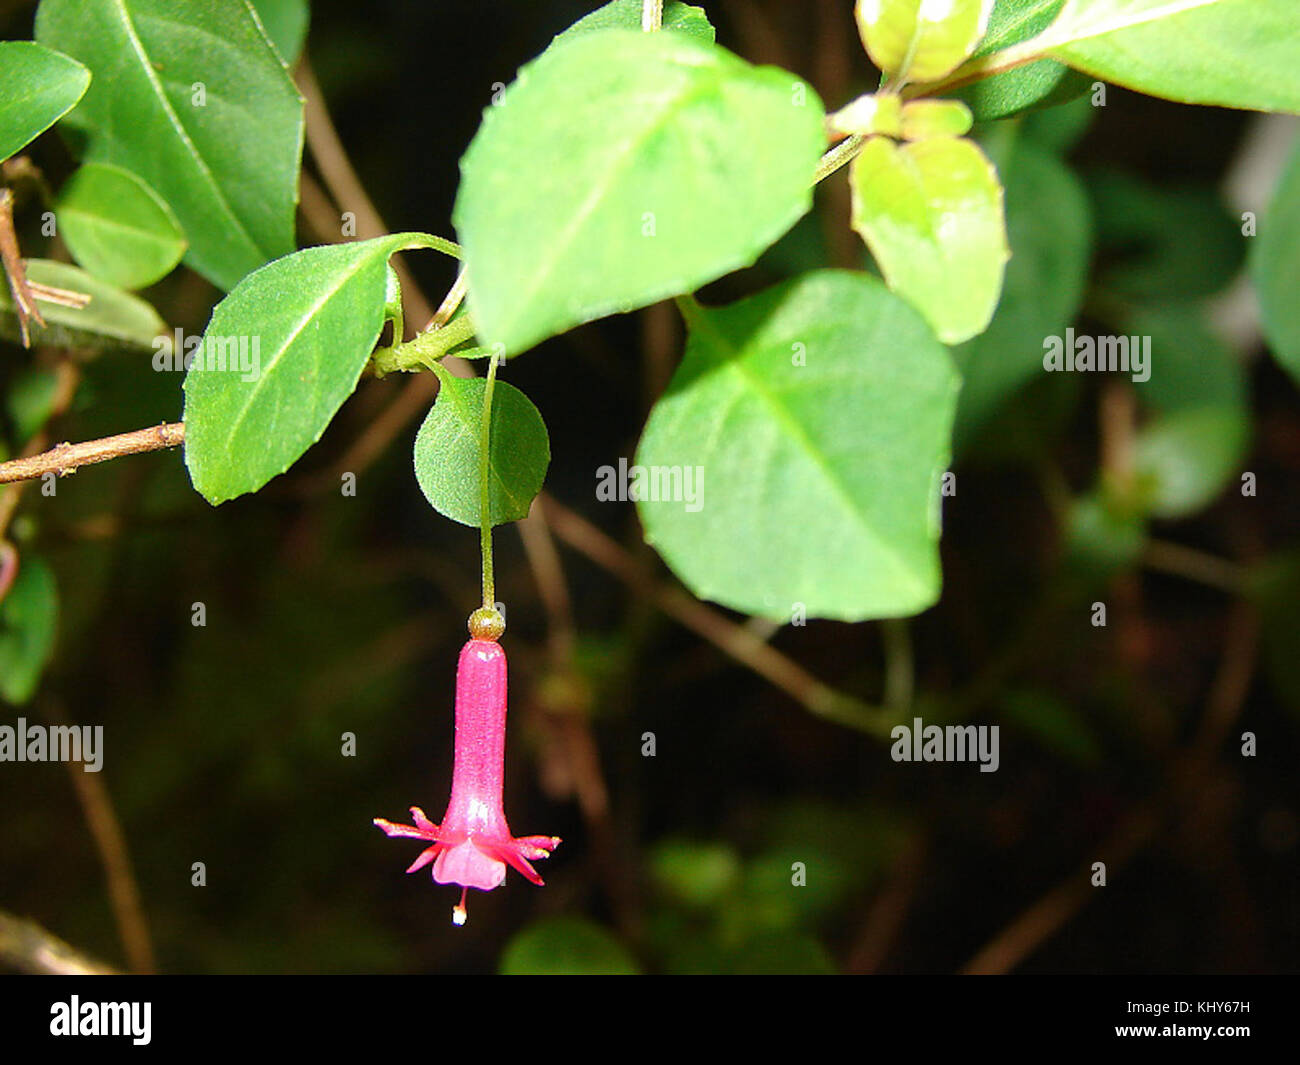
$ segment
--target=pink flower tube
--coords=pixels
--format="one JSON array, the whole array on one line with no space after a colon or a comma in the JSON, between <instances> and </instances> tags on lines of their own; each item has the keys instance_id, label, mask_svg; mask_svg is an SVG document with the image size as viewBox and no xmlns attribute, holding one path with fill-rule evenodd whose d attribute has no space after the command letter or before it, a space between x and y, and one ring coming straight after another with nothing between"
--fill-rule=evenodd
<instances>
[{"instance_id":1,"label":"pink flower tube","mask_svg":"<svg viewBox=\"0 0 1300 1065\"><path fill-rule=\"evenodd\" d=\"M436 882L492 890L505 880L507 863L538 886L544 883L529 861L545 858L562 840L551 836L512 837L503 809L503 782L507 696L507 663L504 651L495 640L473 638L464 645L459 658L456 689L454 770L450 801L441 824L431 823L419 807L410 808L415 825L400 825L378 817L373 822L390 837L416 838L433 841L406 870L411 873L433 862L432 876ZM466 921L465 890L452 918L459 925Z\"/></svg>"}]
</instances>

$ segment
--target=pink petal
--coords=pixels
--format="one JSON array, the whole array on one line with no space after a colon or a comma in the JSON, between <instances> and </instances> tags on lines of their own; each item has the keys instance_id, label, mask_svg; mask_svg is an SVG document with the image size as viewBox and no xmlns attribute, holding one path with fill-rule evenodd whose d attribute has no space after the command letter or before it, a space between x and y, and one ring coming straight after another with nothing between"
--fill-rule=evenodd
<instances>
[{"instance_id":1,"label":"pink petal","mask_svg":"<svg viewBox=\"0 0 1300 1065\"><path fill-rule=\"evenodd\" d=\"M506 873L505 865L493 855L486 853L477 846L473 840L468 840L444 850L438 855L433 871L433 879L440 883L454 883L483 890L492 890L504 881Z\"/></svg>"},{"instance_id":2,"label":"pink petal","mask_svg":"<svg viewBox=\"0 0 1300 1065\"><path fill-rule=\"evenodd\" d=\"M372 822L390 837L397 838L397 837L427 839L436 839L437 837L426 830L411 826L396 824L381 818L375 818Z\"/></svg>"},{"instance_id":3,"label":"pink petal","mask_svg":"<svg viewBox=\"0 0 1300 1065\"><path fill-rule=\"evenodd\" d=\"M443 849L442 844L435 844L420 853L413 863L407 868L406 873L410 873L415 872L427 865L434 860Z\"/></svg>"}]
</instances>

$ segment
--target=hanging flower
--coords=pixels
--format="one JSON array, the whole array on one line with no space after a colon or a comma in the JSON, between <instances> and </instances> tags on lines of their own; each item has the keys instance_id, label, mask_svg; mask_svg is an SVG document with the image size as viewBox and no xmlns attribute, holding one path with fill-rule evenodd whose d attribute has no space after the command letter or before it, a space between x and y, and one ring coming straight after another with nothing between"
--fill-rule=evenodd
<instances>
[{"instance_id":1,"label":"hanging flower","mask_svg":"<svg viewBox=\"0 0 1300 1065\"><path fill-rule=\"evenodd\" d=\"M562 840L552 836L513 837L503 810L503 781L507 692L507 660L491 627L476 627L471 619L471 631L475 636L464 645L458 661L455 712L454 772L449 805L440 825L432 823L418 806L410 808L414 825L395 824L378 817L373 822L390 837L416 838L432 842L407 869L408 874L432 863L435 882L463 886L460 904L453 909L453 922L466 923L465 897L468 887L491 891L505 880L507 863L538 886L544 883L530 862L547 857Z\"/></svg>"}]
</instances>

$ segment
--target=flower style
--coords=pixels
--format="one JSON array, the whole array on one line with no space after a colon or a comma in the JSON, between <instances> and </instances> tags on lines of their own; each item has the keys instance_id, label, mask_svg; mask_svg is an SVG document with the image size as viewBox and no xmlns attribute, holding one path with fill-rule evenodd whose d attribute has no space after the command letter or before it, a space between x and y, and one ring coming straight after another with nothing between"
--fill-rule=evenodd
<instances>
[{"instance_id":1,"label":"flower style","mask_svg":"<svg viewBox=\"0 0 1300 1065\"><path fill-rule=\"evenodd\" d=\"M507 663L504 651L496 640L471 638L462 649L458 663L455 711L454 770L450 801L441 824L433 824L419 807L410 808L414 825L395 824L378 817L373 822L390 837L420 838L432 842L406 870L409 874L433 862L432 878L438 883L463 885L460 904L452 911L456 925L466 921L465 898L468 887L491 891L505 880L507 863L538 886L544 883L529 861L545 858L562 840L552 836L513 837L503 811L503 781L507 692Z\"/></svg>"}]
</instances>

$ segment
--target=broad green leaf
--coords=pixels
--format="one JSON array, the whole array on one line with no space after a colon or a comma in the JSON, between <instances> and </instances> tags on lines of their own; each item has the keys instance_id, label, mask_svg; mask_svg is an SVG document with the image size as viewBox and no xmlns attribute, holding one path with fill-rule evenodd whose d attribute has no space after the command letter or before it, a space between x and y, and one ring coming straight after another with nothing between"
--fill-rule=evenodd
<instances>
[{"instance_id":1,"label":"broad green leaf","mask_svg":"<svg viewBox=\"0 0 1300 1065\"><path fill-rule=\"evenodd\" d=\"M294 215L303 133L303 104L285 67L247 3L203 0L43 0L36 19L37 38L83 62L96 77L82 103L63 124L84 138L87 160L116 164L138 175L166 201L179 221L189 242L186 263L221 287L230 289L247 273L295 248Z\"/></svg>"},{"instance_id":2,"label":"broad green leaf","mask_svg":"<svg viewBox=\"0 0 1300 1065\"><path fill-rule=\"evenodd\" d=\"M117 166L89 163L79 168L61 191L55 206L60 234L77 261L91 273L120 288L136 289L148 286L169 273L180 260L187 244L174 216L164 202L134 174Z\"/></svg>"},{"instance_id":3,"label":"broad green leaf","mask_svg":"<svg viewBox=\"0 0 1300 1065\"><path fill-rule=\"evenodd\" d=\"M855 11L860 37L873 62L889 77L914 82L933 81L950 72L969 56L986 31L993 0L857 0Z\"/></svg>"},{"instance_id":4,"label":"broad green leaf","mask_svg":"<svg viewBox=\"0 0 1300 1065\"><path fill-rule=\"evenodd\" d=\"M32 344L66 348L84 348L98 350L158 350L154 339L168 332L167 326L150 304L95 277L76 266L42 259L25 260L28 281L89 295L91 301L82 308L68 307L38 299L37 306L46 322L46 327L31 323ZM16 342L19 338L18 324L8 286L0 283L0 335Z\"/></svg>"},{"instance_id":5,"label":"broad green leaf","mask_svg":"<svg viewBox=\"0 0 1300 1065\"><path fill-rule=\"evenodd\" d=\"M613 0L583 18L555 37L553 44L592 32L609 29L641 30L643 0ZM708 43L714 43L716 33L703 8L673 0L663 5L662 30L684 33Z\"/></svg>"},{"instance_id":6,"label":"broad green leaf","mask_svg":"<svg viewBox=\"0 0 1300 1065\"><path fill-rule=\"evenodd\" d=\"M852 165L853 226L867 243L890 287L917 305L944 343L957 343L981 333L988 324L998 303L1008 251L1003 212L1003 193L995 169L975 143L966 139L938 138L898 146L883 137L869 141Z\"/></svg>"},{"instance_id":7,"label":"broad green leaf","mask_svg":"<svg viewBox=\"0 0 1300 1065\"><path fill-rule=\"evenodd\" d=\"M1082 578L1090 585L1103 583L1118 573L1137 564L1146 541L1146 524L1142 511L1129 500L1119 500L1111 491L1095 490L1072 501L1065 516L1063 533L1064 559L1067 570L1073 576Z\"/></svg>"},{"instance_id":8,"label":"broad green leaf","mask_svg":"<svg viewBox=\"0 0 1300 1065\"><path fill-rule=\"evenodd\" d=\"M824 270L804 276L723 308L688 307L689 336L683 361L649 416L628 481L648 540L695 595L772 619L788 620L798 603L812 616L850 620L911 614L930 606L938 596L939 479L946 466L957 379L947 353L915 311L866 274Z\"/></svg>"},{"instance_id":9,"label":"broad green leaf","mask_svg":"<svg viewBox=\"0 0 1300 1065\"><path fill-rule=\"evenodd\" d=\"M1142 428L1137 437L1135 463L1141 499L1150 514L1162 518L1178 518L1194 513L1213 501L1236 474L1248 447L1250 434L1249 422L1244 412L1228 408L1205 407L1177 411L1157 418Z\"/></svg>"},{"instance_id":10,"label":"broad green leaf","mask_svg":"<svg viewBox=\"0 0 1300 1065\"><path fill-rule=\"evenodd\" d=\"M1082 185L1067 166L1035 145L1021 142L1003 166L1006 189L1008 238L1011 251L1001 302L987 330L953 352L963 378L955 438L960 453L981 424L1021 386L1043 372L1044 338L1062 335L1081 305L1090 254L1089 204Z\"/></svg>"},{"instance_id":11,"label":"broad green leaf","mask_svg":"<svg viewBox=\"0 0 1300 1065\"><path fill-rule=\"evenodd\" d=\"M754 68L726 51L679 33L650 33L610 30L564 41L524 68L498 104L490 108L462 163L462 177L453 218L464 245L471 308L481 339L514 355L581 322L646 305L695 288L733 269L748 265L810 207L813 174L825 144L822 104L803 80L774 68Z\"/></svg>"},{"instance_id":12,"label":"broad green leaf","mask_svg":"<svg viewBox=\"0 0 1300 1065\"><path fill-rule=\"evenodd\" d=\"M57 590L54 577L47 565L37 557L25 555L20 559L18 574L6 597L0 603L0 699L19 705L28 702L37 689L41 675L52 656L58 617Z\"/></svg>"},{"instance_id":13,"label":"broad green leaf","mask_svg":"<svg viewBox=\"0 0 1300 1065\"><path fill-rule=\"evenodd\" d=\"M292 68L301 52L309 24L308 0L250 0L267 35L286 64Z\"/></svg>"},{"instance_id":14,"label":"broad green leaf","mask_svg":"<svg viewBox=\"0 0 1300 1065\"><path fill-rule=\"evenodd\" d=\"M1264 332L1276 358L1296 382L1300 385L1300 301L1296 297L1300 276L1300 139L1297 139L1268 211L1260 218L1250 260L1251 276L1259 298Z\"/></svg>"},{"instance_id":15,"label":"broad green leaf","mask_svg":"<svg viewBox=\"0 0 1300 1065\"><path fill-rule=\"evenodd\" d=\"M1007 116L1034 106L1063 102L1082 93L1091 80L1053 59L1041 59L958 88L951 93L965 101L971 108L977 121L987 121ZM987 32L971 58L977 59L988 56L1031 38L1051 24L1063 5L1064 0L997 0L990 16Z\"/></svg>"},{"instance_id":16,"label":"broad green leaf","mask_svg":"<svg viewBox=\"0 0 1300 1065\"><path fill-rule=\"evenodd\" d=\"M1188 103L1274 111L1300 112L1300 65L1297 61L1296 6L1293 0L1067 0L1058 19L1039 39L1052 55L1087 73L1146 93Z\"/></svg>"},{"instance_id":17,"label":"broad green leaf","mask_svg":"<svg viewBox=\"0 0 1300 1065\"><path fill-rule=\"evenodd\" d=\"M185 380L186 463L195 488L214 505L258 489L297 460L318 439L357 382L379 338L384 321L388 282L387 259L400 249L440 246L444 243L420 234L404 233L366 241L309 248L277 260L248 275L214 310L199 351L195 352Z\"/></svg>"},{"instance_id":18,"label":"broad green leaf","mask_svg":"<svg viewBox=\"0 0 1300 1065\"><path fill-rule=\"evenodd\" d=\"M1020 128L1021 136L1060 155L1066 153L1086 134L1098 111L1088 96L1080 96L1059 105L1033 110L1024 116Z\"/></svg>"},{"instance_id":19,"label":"broad green leaf","mask_svg":"<svg viewBox=\"0 0 1300 1065\"><path fill-rule=\"evenodd\" d=\"M17 153L75 106L85 93L92 75L81 63L61 53L29 41L0 41L0 162Z\"/></svg>"},{"instance_id":20,"label":"broad green leaf","mask_svg":"<svg viewBox=\"0 0 1300 1065\"><path fill-rule=\"evenodd\" d=\"M504 975L638 975L640 969L635 959L610 931L584 918L573 916L559 916L540 919L527 926L508 942L500 960L500 973Z\"/></svg>"},{"instance_id":21,"label":"broad green leaf","mask_svg":"<svg viewBox=\"0 0 1300 1065\"><path fill-rule=\"evenodd\" d=\"M429 503L441 514L464 525L480 525L481 499L479 451L485 381L481 378L462 379L435 365L441 384L436 401L418 432L414 450L414 465L417 479ZM521 391L500 379L494 385L490 432L489 475L489 509L492 526L525 518L544 481L550 457L549 438L540 412Z\"/></svg>"}]
</instances>

